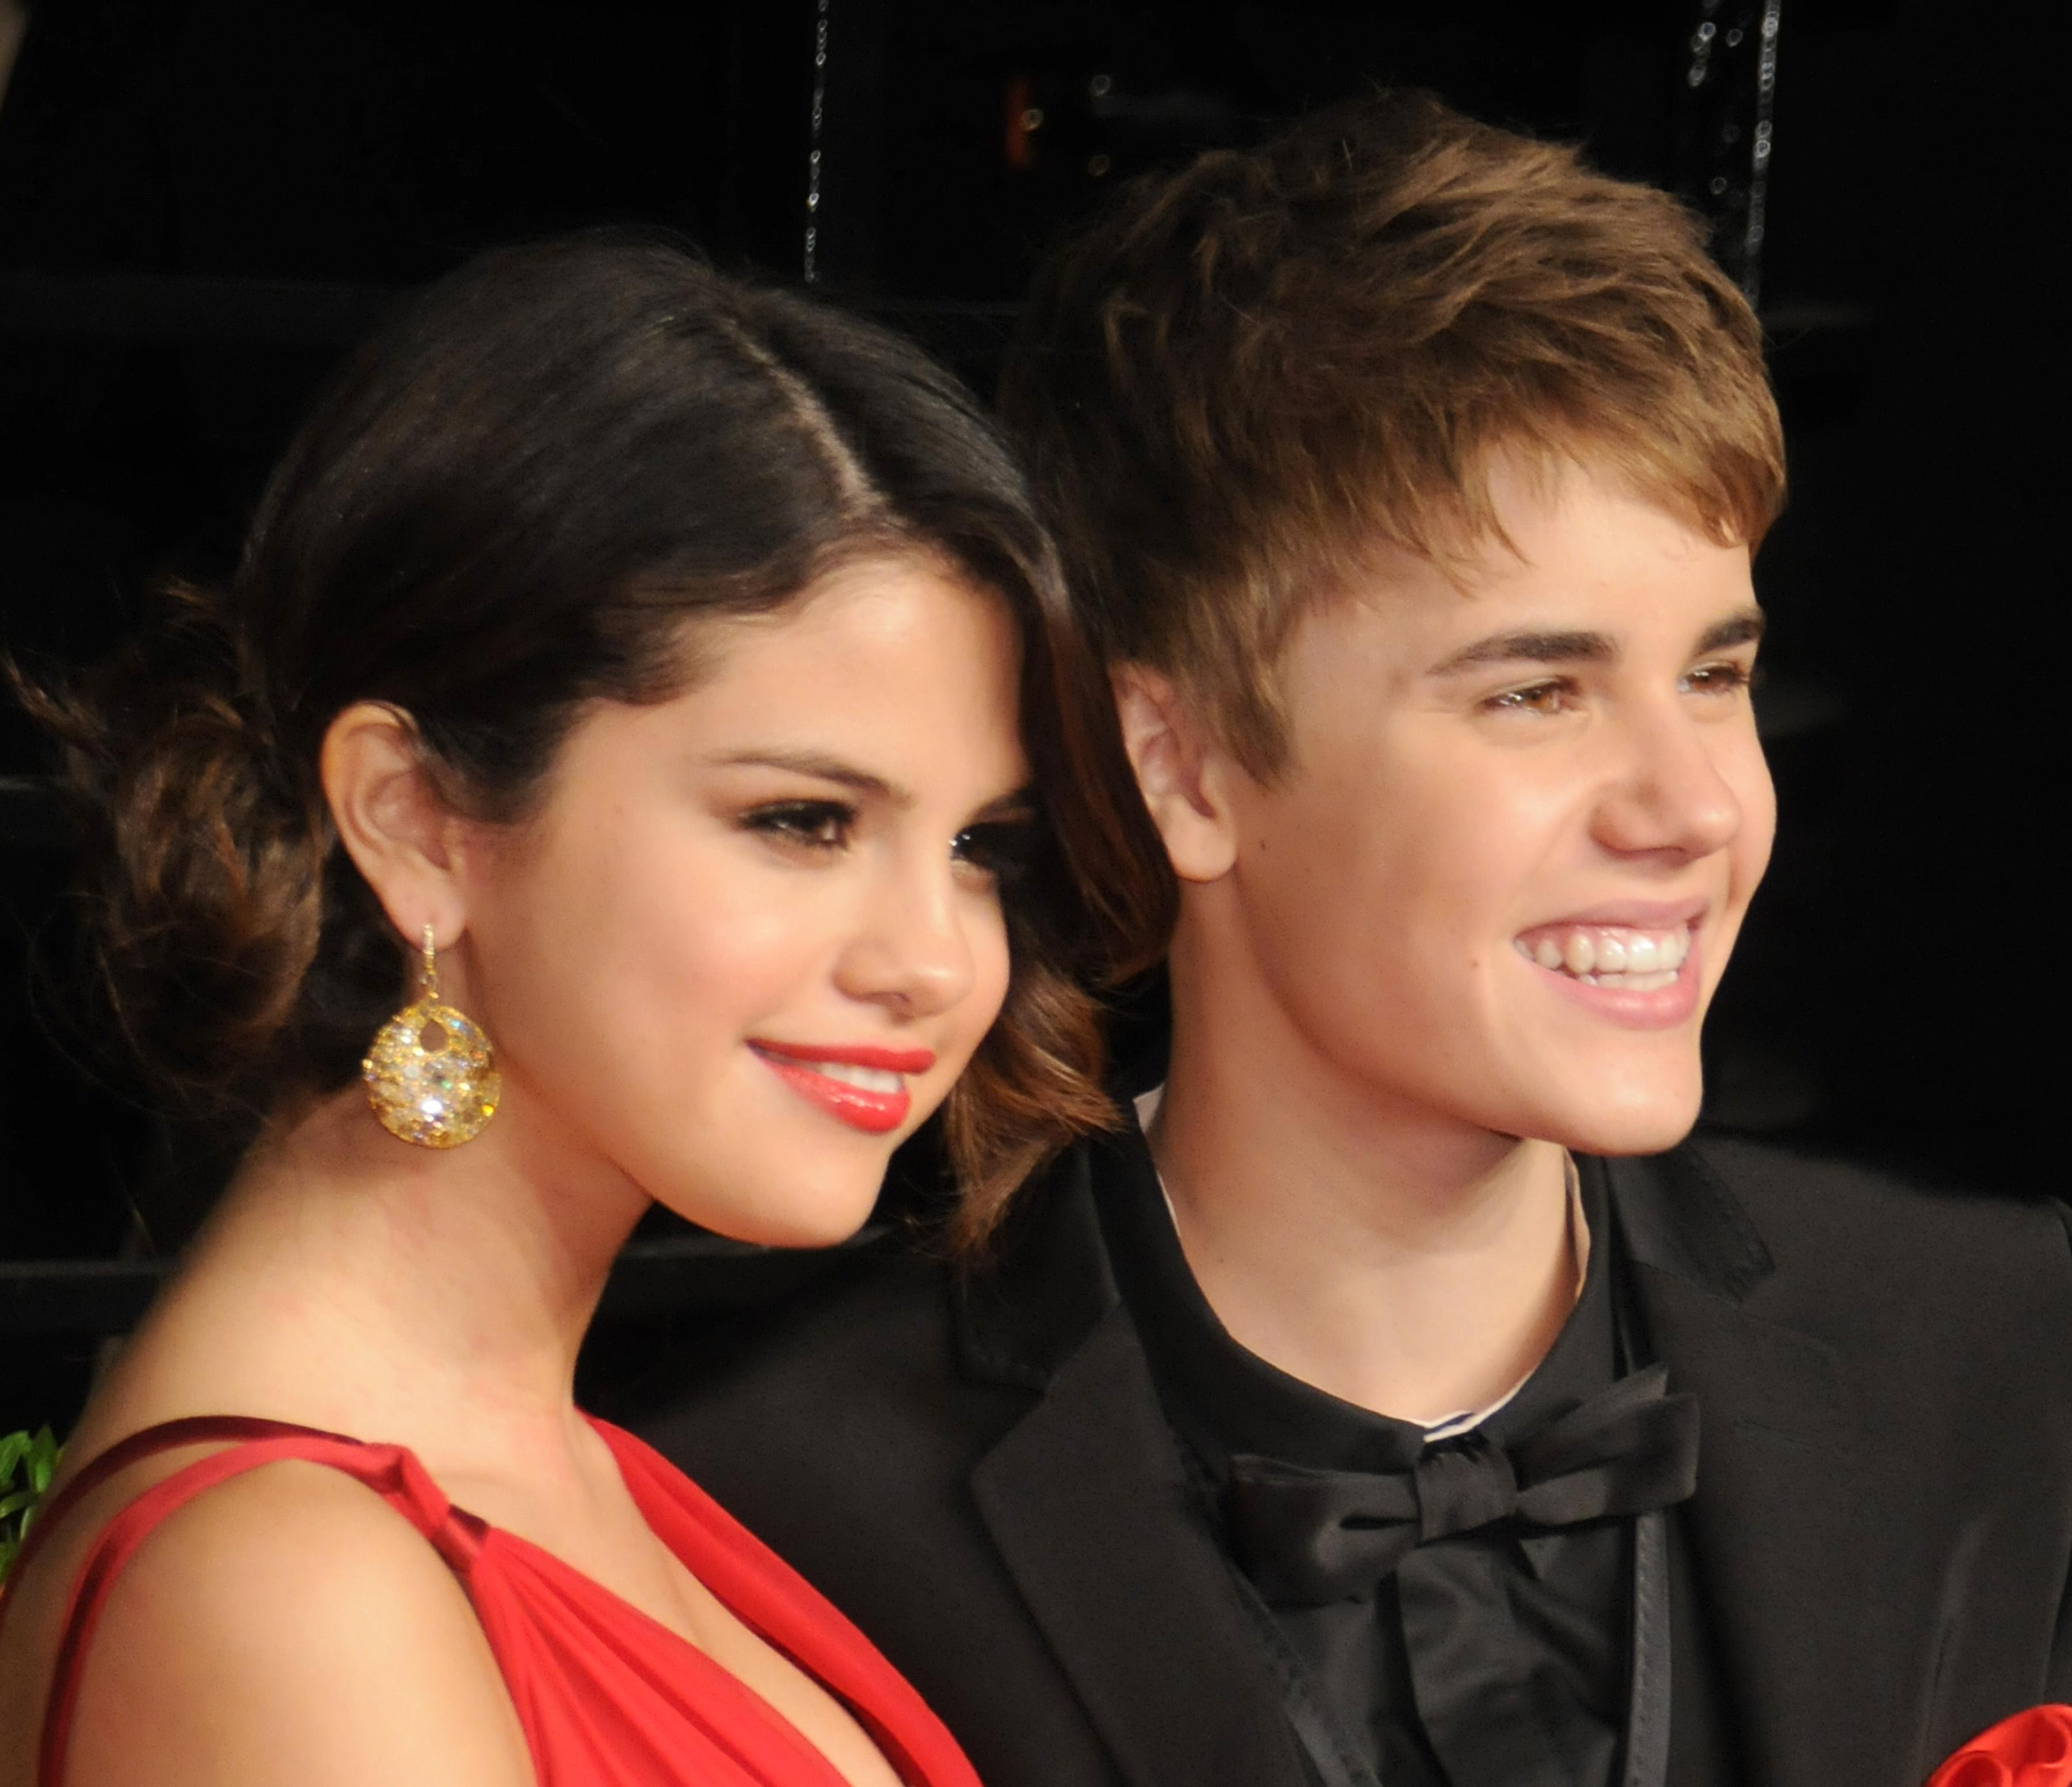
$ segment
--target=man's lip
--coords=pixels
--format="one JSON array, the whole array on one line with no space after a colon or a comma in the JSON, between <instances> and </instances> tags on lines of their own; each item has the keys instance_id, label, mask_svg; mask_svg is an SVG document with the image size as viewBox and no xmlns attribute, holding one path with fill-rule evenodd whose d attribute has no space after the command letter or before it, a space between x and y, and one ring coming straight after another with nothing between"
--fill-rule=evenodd
<instances>
[{"instance_id":1,"label":"man's lip","mask_svg":"<svg viewBox=\"0 0 2072 1787\"><path fill-rule=\"evenodd\" d=\"M1671 929L1683 924L1696 928L1709 912L1712 902L1701 896L1679 901L1620 900L1607 902L1523 927L1518 935L1527 936L1558 928L1626 928L1638 929Z\"/></svg>"},{"instance_id":2,"label":"man's lip","mask_svg":"<svg viewBox=\"0 0 2072 1787\"><path fill-rule=\"evenodd\" d=\"M1577 1003L1599 1018L1608 1019L1627 1029L1665 1030L1688 1023L1699 1011L1702 971L1700 946L1695 937L1689 953L1669 985L1636 991L1614 984L1592 982L1532 966L1559 995Z\"/></svg>"},{"instance_id":3,"label":"man's lip","mask_svg":"<svg viewBox=\"0 0 2072 1787\"><path fill-rule=\"evenodd\" d=\"M808 1064L823 1062L862 1067L906 1075L923 1074L933 1067L937 1056L927 1049L900 1049L870 1044L845 1044L790 1043L762 1038L750 1038L750 1046L763 1054L783 1060Z\"/></svg>"}]
</instances>

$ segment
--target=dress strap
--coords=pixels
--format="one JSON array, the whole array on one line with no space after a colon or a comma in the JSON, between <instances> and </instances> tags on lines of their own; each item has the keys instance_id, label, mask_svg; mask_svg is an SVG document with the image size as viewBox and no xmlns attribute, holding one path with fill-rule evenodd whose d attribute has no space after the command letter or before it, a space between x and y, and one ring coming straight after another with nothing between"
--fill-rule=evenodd
<instances>
[{"instance_id":1,"label":"dress strap","mask_svg":"<svg viewBox=\"0 0 2072 1787\"><path fill-rule=\"evenodd\" d=\"M36 1516L18 1551L11 1573L18 1580L51 1531L55 1530L71 1508L113 1476L146 1456L186 1446L216 1442L238 1442L300 1435L314 1439L343 1441L346 1436L262 1418L239 1416L197 1416L163 1422L135 1431L100 1452L67 1482L51 1501L36 1511Z\"/></svg>"},{"instance_id":2,"label":"dress strap","mask_svg":"<svg viewBox=\"0 0 2072 1787\"><path fill-rule=\"evenodd\" d=\"M128 1562L154 1530L187 1504L216 1485L269 1464L294 1459L340 1470L372 1489L412 1522L464 1580L487 1529L479 1518L453 1507L410 1451L400 1447L371 1444L315 1429L248 1417L197 1417L142 1429L98 1456L71 1481L35 1524L15 1567L27 1563L33 1546L80 1497L129 1464L160 1451L221 1439L232 1443L171 1473L128 1503L101 1530L73 1583L45 1707L39 1752L38 1787L60 1787L87 1652L109 1596Z\"/></svg>"}]
</instances>

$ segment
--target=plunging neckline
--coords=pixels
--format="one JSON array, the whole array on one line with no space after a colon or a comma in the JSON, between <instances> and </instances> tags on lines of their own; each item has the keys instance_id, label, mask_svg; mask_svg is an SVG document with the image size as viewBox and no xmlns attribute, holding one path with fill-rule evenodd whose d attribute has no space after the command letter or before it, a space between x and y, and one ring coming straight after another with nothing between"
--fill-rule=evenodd
<instances>
[{"instance_id":1,"label":"plunging neckline","mask_svg":"<svg viewBox=\"0 0 2072 1787\"><path fill-rule=\"evenodd\" d=\"M825 1771L833 1787L853 1787L849 1778L808 1736L758 1689L727 1668L697 1643L548 1547L450 1501L451 1510L480 1527L482 1548L514 1549L564 1579L564 1586L602 1598L619 1616L630 1618L677 1649L719 1691L736 1693L779 1733L797 1744L811 1760ZM612 1439L619 1431L581 1410L578 1411L603 1443L622 1485L639 1516L674 1563L747 1632L832 1699L882 1753L895 1775L905 1775L876 1722L777 1637L705 1581L656 1530L649 1509Z\"/></svg>"}]
</instances>

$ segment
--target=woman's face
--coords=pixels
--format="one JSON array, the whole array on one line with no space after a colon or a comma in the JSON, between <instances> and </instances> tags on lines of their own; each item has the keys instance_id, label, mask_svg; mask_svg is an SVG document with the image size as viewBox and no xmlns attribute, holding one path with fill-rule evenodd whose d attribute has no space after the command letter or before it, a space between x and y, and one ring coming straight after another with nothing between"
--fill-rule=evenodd
<instances>
[{"instance_id":1,"label":"woman's face","mask_svg":"<svg viewBox=\"0 0 2072 1787\"><path fill-rule=\"evenodd\" d=\"M731 1237L772 1245L822 1245L846 1237L869 1215L891 1151L936 1109L997 1016L1009 978L1000 884L1031 824L1017 710L1018 641L1006 607L922 558L886 557L840 570L779 613L712 624L697 636L701 673L689 692L656 706L602 705L578 725L557 757L541 810L518 829L483 834L467 853L465 984L500 1056L505 1100L495 1126L532 1158L595 1161L688 1219Z\"/></svg>"}]
</instances>

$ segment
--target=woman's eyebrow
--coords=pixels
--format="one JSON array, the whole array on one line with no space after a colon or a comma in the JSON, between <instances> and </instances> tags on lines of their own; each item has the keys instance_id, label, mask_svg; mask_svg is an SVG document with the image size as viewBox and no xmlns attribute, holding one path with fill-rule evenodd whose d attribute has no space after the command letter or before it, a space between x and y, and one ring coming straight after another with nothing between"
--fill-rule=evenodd
<instances>
[{"instance_id":1,"label":"woman's eyebrow","mask_svg":"<svg viewBox=\"0 0 2072 1787\"><path fill-rule=\"evenodd\" d=\"M714 767L754 767L774 768L830 782L860 794L882 798L895 805L912 805L913 793L878 775L820 753L773 748L755 748L719 755L705 760Z\"/></svg>"},{"instance_id":2,"label":"woman's eyebrow","mask_svg":"<svg viewBox=\"0 0 2072 1787\"><path fill-rule=\"evenodd\" d=\"M1026 784L998 796L973 812L971 823L1002 821L1016 822L1034 820L1038 815L1034 784Z\"/></svg>"}]
</instances>

